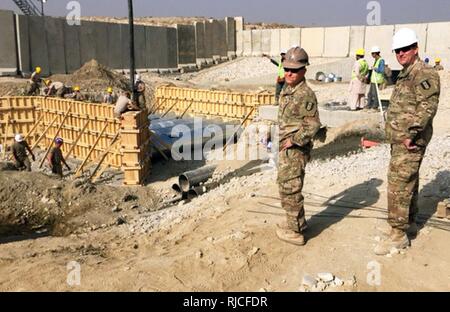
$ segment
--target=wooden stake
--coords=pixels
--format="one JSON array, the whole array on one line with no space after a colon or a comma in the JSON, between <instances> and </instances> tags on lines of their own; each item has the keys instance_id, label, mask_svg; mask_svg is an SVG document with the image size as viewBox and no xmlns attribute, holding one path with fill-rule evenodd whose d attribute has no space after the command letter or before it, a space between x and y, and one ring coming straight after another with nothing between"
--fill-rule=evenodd
<instances>
[{"instance_id":1,"label":"wooden stake","mask_svg":"<svg viewBox=\"0 0 450 312\"><path fill-rule=\"evenodd\" d=\"M102 164L108 154L112 148L115 142L118 138L120 133L120 131L116 133L116 134L113 138L109 143L108 148L101 154L100 159L97 165L92 173L89 178L90 181L94 176L99 168Z\"/></svg>"},{"instance_id":2,"label":"wooden stake","mask_svg":"<svg viewBox=\"0 0 450 312\"><path fill-rule=\"evenodd\" d=\"M176 118L178 119L182 119L186 113L190 108L193 104L194 102L194 101L193 99L191 102L182 114L178 117Z\"/></svg>"},{"instance_id":3,"label":"wooden stake","mask_svg":"<svg viewBox=\"0 0 450 312\"><path fill-rule=\"evenodd\" d=\"M162 105L166 102L168 98L164 98L166 99L163 99L159 105L153 110L152 110L150 114L154 114L158 111L161 106L162 108Z\"/></svg>"},{"instance_id":4,"label":"wooden stake","mask_svg":"<svg viewBox=\"0 0 450 312\"><path fill-rule=\"evenodd\" d=\"M177 102L171 106L160 118L164 118L173 108L174 107L179 103Z\"/></svg>"},{"instance_id":5,"label":"wooden stake","mask_svg":"<svg viewBox=\"0 0 450 312\"><path fill-rule=\"evenodd\" d=\"M106 129L108 125L108 123L106 123L102 130L100 134L97 138L94 144L91 148L87 155L80 166L77 170L75 174L75 177L78 177L82 171L83 168L86 164L89 158L94 150L96 146L100 140Z\"/></svg>"},{"instance_id":6,"label":"wooden stake","mask_svg":"<svg viewBox=\"0 0 450 312\"><path fill-rule=\"evenodd\" d=\"M90 121L91 120L88 120L83 127L81 131L74 142L73 142L71 147L70 148L70 149L65 156L65 160L66 158L67 160L73 151L78 142L86 129Z\"/></svg>"}]
</instances>

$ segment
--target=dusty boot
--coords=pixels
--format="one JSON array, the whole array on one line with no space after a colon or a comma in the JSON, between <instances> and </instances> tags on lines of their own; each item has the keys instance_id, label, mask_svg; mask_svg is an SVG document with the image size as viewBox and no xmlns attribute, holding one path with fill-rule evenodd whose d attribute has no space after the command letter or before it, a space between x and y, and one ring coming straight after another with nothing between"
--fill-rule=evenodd
<instances>
[{"instance_id":1,"label":"dusty boot","mask_svg":"<svg viewBox=\"0 0 450 312\"><path fill-rule=\"evenodd\" d=\"M296 245L301 246L305 245L305 239L302 233L294 231L290 229L283 225L278 225L278 229L276 231L277 237L281 240L288 243Z\"/></svg>"},{"instance_id":2,"label":"dusty boot","mask_svg":"<svg viewBox=\"0 0 450 312\"><path fill-rule=\"evenodd\" d=\"M401 249L403 249L409 246L409 240L405 232L405 231L397 229L392 229L390 234L388 238L387 238L382 241L376 246L374 251L376 255L385 255L389 254L392 248Z\"/></svg>"},{"instance_id":3,"label":"dusty boot","mask_svg":"<svg viewBox=\"0 0 450 312\"><path fill-rule=\"evenodd\" d=\"M406 232L409 237L413 238L417 237L419 231L419 227L416 222L411 222L407 231L408 232Z\"/></svg>"}]
</instances>

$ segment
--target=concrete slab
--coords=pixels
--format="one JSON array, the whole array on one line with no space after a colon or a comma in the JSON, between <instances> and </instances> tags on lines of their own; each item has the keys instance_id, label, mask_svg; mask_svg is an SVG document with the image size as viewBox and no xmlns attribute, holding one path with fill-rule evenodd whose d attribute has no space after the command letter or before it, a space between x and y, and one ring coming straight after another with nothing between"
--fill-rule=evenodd
<instances>
[{"instance_id":1,"label":"concrete slab","mask_svg":"<svg viewBox=\"0 0 450 312\"><path fill-rule=\"evenodd\" d=\"M196 33L194 25L177 25L178 63L178 65L191 64L196 64L196 46L195 35Z\"/></svg>"},{"instance_id":2,"label":"concrete slab","mask_svg":"<svg viewBox=\"0 0 450 312\"><path fill-rule=\"evenodd\" d=\"M235 21L233 17L226 17L225 19L226 27L227 47L228 56L232 56L236 55L236 26Z\"/></svg>"},{"instance_id":3,"label":"concrete slab","mask_svg":"<svg viewBox=\"0 0 450 312\"><path fill-rule=\"evenodd\" d=\"M243 17L235 17L236 37L236 53L238 56L242 56L243 54L243 35L244 25L244 21Z\"/></svg>"},{"instance_id":4,"label":"concrete slab","mask_svg":"<svg viewBox=\"0 0 450 312\"><path fill-rule=\"evenodd\" d=\"M107 66L108 62L108 52L109 54L108 47L108 23L99 22L95 22L93 25L94 29L95 45L95 50L96 58L99 63L104 65Z\"/></svg>"},{"instance_id":5,"label":"concrete slab","mask_svg":"<svg viewBox=\"0 0 450 312\"><path fill-rule=\"evenodd\" d=\"M64 27L64 20L56 18L49 17L45 17L45 30L47 34L47 38L49 58L50 72L52 74L65 74L66 72L65 50Z\"/></svg>"},{"instance_id":6,"label":"concrete slab","mask_svg":"<svg viewBox=\"0 0 450 312\"><path fill-rule=\"evenodd\" d=\"M178 63L177 50L178 50L177 45L177 30L178 29L169 27L166 29L167 33L167 45L168 49L167 54L167 68L176 68L178 67Z\"/></svg>"},{"instance_id":7,"label":"concrete slab","mask_svg":"<svg viewBox=\"0 0 450 312\"><path fill-rule=\"evenodd\" d=\"M281 49L280 45L281 41L280 29L272 29L271 31L270 29L271 37L271 42L270 55L273 56L278 56L280 53Z\"/></svg>"},{"instance_id":8,"label":"concrete slab","mask_svg":"<svg viewBox=\"0 0 450 312\"><path fill-rule=\"evenodd\" d=\"M121 46L121 56L123 69L129 69L130 67L130 59L129 54L130 56L129 45L129 28L127 24L120 24Z\"/></svg>"},{"instance_id":9,"label":"concrete slab","mask_svg":"<svg viewBox=\"0 0 450 312\"><path fill-rule=\"evenodd\" d=\"M203 22L196 22L194 23L195 31L195 38L196 56L197 60L202 60L206 59L205 46L205 23Z\"/></svg>"},{"instance_id":10,"label":"concrete slab","mask_svg":"<svg viewBox=\"0 0 450 312\"><path fill-rule=\"evenodd\" d=\"M349 56L350 32L350 27L325 27L325 32L324 36L325 36L323 56L326 57L345 57Z\"/></svg>"},{"instance_id":11,"label":"concrete slab","mask_svg":"<svg viewBox=\"0 0 450 312\"><path fill-rule=\"evenodd\" d=\"M136 69L143 69L147 68L146 61L146 35L145 26L139 25L135 25L134 29L134 33L135 55L135 63Z\"/></svg>"},{"instance_id":12,"label":"concrete slab","mask_svg":"<svg viewBox=\"0 0 450 312\"><path fill-rule=\"evenodd\" d=\"M442 57L443 54L448 54L450 51L450 22L442 22L440 23L429 23L428 26L427 35L426 52L429 56L433 58L438 56ZM449 64L441 63L445 66Z\"/></svg>"},{"instance_id":13,"label":"concrete slab","mask_svg":"<svg viewBox=\"0 0 450 312\"><path fill-rule=\"evenodd\" d=\"M291 48L293 46L301 46L301 29L299 28L290 28L292 29L288 29L289 35L289 47L287 48Z\"/></svg>"},{"instance_id":14,"label":"concrete slab","mask_svg":"<svg viewBox=\"0 0 450 312\"><path fill-rule=\"evenodd\" d=\"M303 28L301 31L301 46L306 50L310 57L321 57L323 54L324 44L324 40L325 28Z\"/></svg>"},{"instance_id":15,"label":"concrete slab","mask_svg":"<svg viewBox=\"0 0 450 312\"><path fill-rule=\"evenodd\" d=\"M28 23L28 17L23 15L15 15L16 23L17 46L18 62L18 68L22 73L29 74L33 71L31 69L30 56L30 51Z\"/></svg>"},{"instance_id":16,"label":"concrete slab","mask_svg":"<svg viewBox=\"0 0 450 312\"><path fill-rule=\"evenodd\" d=\"M251 36L252 56L261 56L263 52L262 51L262 30L251 30Z\"/></svg>"},{"instance_id":17,"label":"concrete slab","mask_svg":"<svg viewBox=\"0 0 450 312\"><path fill-rule=\"evenodd\" d=\"M46 34L44 26L44 21L42 17L36 16L30 16L28 18L30 45L30 52L31 68L33 69L38 66L42 67L42 72L41 72L43 76L48 76L50 71L49 66L49 57L48 53L47 44Z\"/></svg>"},{"instance_id":18,"label":"concrete slab","mask_svg":"<svg viewBox=\"0 0 450 312\"><path fill-rule=\"evenodd\" d=\"M1 31L0 42L0 68L3 68L2 71L7 72L9 71L16 72L18 68L17 59L17 53L15 37L15 22L14 15L12 11L8 11L0 10L0 27Z\"/></svg>"},{"instance_id":19,"label":"concrete slab","mask_svg":"<svg viewBox=\"0 0 450 312\"><path fill-rule=\"evenodd\" d=\"M367 26L365 34L365 41L366 59L370 66L374 64L374 59L370 55L370 51L373 46L379 46L381 51L381 56L392 69L401 69L401 66L396 62L395 54L391 51L392 47L392 39L394 32L394 25L385 25L381 26Z\"/></svg>"},{"instance_id":20,"label":"concrete slab","mask_svg":"<svg viewBox=\"0 0 450 312\"><path fill-rule=\"evenodd\" d=\"M122 63L122 59L121 36L121 29L120 24L108 23L107 28L108 26L108 37L107 42L108 46L107 51L108 49L108 60L107 64L110 68L117 69L123 69L124 67Z\"/></svg>"},{"instance_id":21,"label":"concrete slab","mask_svg":"<svg viewBox=\"0 0 450 312\"><path fill-rule=\"evenodd\" d=\"M266 29L261 31L261 49L262 53L270 55L271 49L271 31L270 29Z\"/></svg>"},{"instance_id":22,"label":"concrete slab","mask_svg":"<svg viewBox=\"0 0 450 312\"><path fill-rule=\"evenodd\" d=\"M213 20L213 24L212 22L213 28L213 56L216 55L226 57L228 54L227 44L226 29L226 24L225 20Z\"/></svg>"},{"instance_id":23,"label":"concrete slab","mask_svg":"<svg viewBox=\"0 0 450 312\"><path fill-rule=\"evenodd\" d=\"M409 28L415 31L418 37L419 41L419 53L421 57L424 57L425 51L426 51L427 35L428 24L424 23L425 24L397 24L394 26L394 30L396 33L399 29L404 28ZM449 29L446 31L450 31L450 22L449 25Z\"/></svg>"},{"instance_id":24,"label":"concrete slab","mask_svg":"<svg viewBox=\"0 0 450 312\"><path fill-rule=\"evenodd\" d=\"M95 23L87 21L81 21L80 30L80 39L81 63L82 65L89 61L93 59L97 59L96 50L96 39L97 41L96 34Z\"/></svg>"},{"instance_id":25,"label":"concrete slab","mask_svg":"<svg viewBox=\"0 0 450 312\"><path fill-rule=\"evenodd\" d=\"M66 70L68 73L72 73L80 68L82 64L81 64L80 37L79 30L80 32L80 26L75 25L71 26L66 23L63 23L64 27L65 53L66 66Z\"/></svg>"},{"instance_id":26,"label":"concrete slab","mask_svg":"<svg viewBox=\"0 0 450 312\"><path fill-rule=\"evenodd\" d=\"M292 46L290 43L290 30L288 29L280 29L280 50L288 50Z\"/></svg>"},{"instance_id":27,"label":"concrete slab","mask_svg":"<svg viewBox=\"0 0 450 312\"><path fill-rule=\"evenodd\" d=\"M356 52L357 49L364 48L365 44L365 26L351 26L350 29L350 41L349 56L354 56ZM366 58L368 55L367 53Z\"/></svg>"},{"instance_id":28,"label":"concrete slab","mask_svg":"<svg viewBox=\"0 0 450 312\"><path fill-rule=\"evenodd\" d=\"M205 21L205 58L210 59L212 59L213 55L213 24L211 20L209 21Z\"/></svg>"},{"instance_id":29,"label":"concrete slab","mask_svg":"<svg viewBox=\"0 0 450 312\"><path fill-rule=\"evenodd\" d=\"M246 30L242 32L243 42L243 55L246 56L251 56L252 54L252 31L250 30Z\"/></svg>"}]
</instances>

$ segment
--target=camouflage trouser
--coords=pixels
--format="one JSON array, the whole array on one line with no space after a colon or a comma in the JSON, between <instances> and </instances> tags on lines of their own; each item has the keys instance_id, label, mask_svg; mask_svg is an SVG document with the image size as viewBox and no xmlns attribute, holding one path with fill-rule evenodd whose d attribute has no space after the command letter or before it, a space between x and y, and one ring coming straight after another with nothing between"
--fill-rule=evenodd
<instances>
[{"instance_id":1,"label":"camouflage trouser","mask_svg":"<svg viewBox=\"0 0 450 312\"><path fill-rule=\"evenodd\" d=\"M304 153L298 148L289 148L291 149L279 152L278 177L278 182L282 208L286 211L287 223L288 228L297 232L302 232L306 226L304 207L304 198L302 194L305 172L305 167L309 158L309 154Z\"/></svg>"},{"instance_id":2,"label":"camouflage trouser","mask_svg":"<svg viewBox=\"0 0 450 312\"><path fill-rule=\"evenodd\" d=\"M16 169L19 170L23 170L24 168L28 171L31 171L31 163L28 157L25 158L20 160L16 160L15 165Z\"/></svg>"},{"instance_id":3,"label":"camouflage trouser","mask_svg":"<svg viewBox=\"0 0 450 312\"><path fill-rule=\"evenodd\" d=\"M391 144L391 158L388 175L388 221L391 226L402 230L407 230L411 222L415 220L418 210L419 169L425 153L426 147L421 147L417 150L409 152L403 144Z\"/></svg>"},{"instance_id":4,"label":"camouflage trouser","mask_svg":"<svg viewBox=\"0 0 450 312\"><path fill-rule=\"evenodd\" d=\"M282 82L278 82L276 83L275 94L275 99L277 105L279 101L280 94L284 86L285 82L284 81Z\"/></svg>"}]
</instances>

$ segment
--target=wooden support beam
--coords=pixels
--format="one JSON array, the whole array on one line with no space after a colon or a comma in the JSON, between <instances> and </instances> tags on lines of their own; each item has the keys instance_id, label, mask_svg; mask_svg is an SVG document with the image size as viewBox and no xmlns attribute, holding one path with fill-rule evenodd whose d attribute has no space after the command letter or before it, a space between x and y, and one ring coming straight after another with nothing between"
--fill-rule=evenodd
<instances>
[{"instance_id":1,"label":"wooden support beam","mask_svg":"<svg viewBox=\"0 0 450 312\"><path fill-rule=\"evenodd\" d=\"M7 141L8 136L9 122L9 115L7 115L6 118L6 123L3 143L2 147L3 151L3 159L7 158L6 157Z\"/></svg>"},{"instance_id":2,"label":"wooden support beam","mask_svg":"<svg viewBox=\"0 0 450 312\"><path fill-rule=\"evenodd\" d=\"M100 167L108 154L114 145L114 144L119 137L120 133L120 131L118 131L114 137L109 143L108 147L101 155L98 163L91 175L90 174L89 180L91 180L93 178L97 171Z\"/></svg>"},{"instance_id":3,"label":"wooden support beam","mask_svg":"<svg viewBox=\"0 0 450 312\"><path fill-rule=\"evenodd\" d=\"M173 108L174 107L178 104L178 102L174 102L176 103L174 104L161 116L160 117L160 118L164 118Z\"/></svg>"},{"instance_id":4,"label":"wooden support beam","mask_svg":"<svg viewBox=\"0 0 450 312\"><path fill-rule=\"evenodd\" d=\"M31 148L32 151L40 142L46 135L46 134L48 131L53 125L57 119L58 118L58 114L57 116L55 116L51 123L48 126L41 135L36 142L35 142Z\"/></svg>"},{"instance_id":5,"label":"wooden support beam","mask_svg":"<svg viewBox=\"0 0 450 312\"><path fill-rule=\"evenodd\" d=\"M150 114L155 114L162 106L168 99L169 98L166 98L162 100L160 104L151 111Z\"/></svg>"},{"instance_id":6,"label":"wooden support beam","mask_svg":"<svg viewBox=\"0 0 450 312\"><path fill-rule=\"evenodd\" d=\"M194 100L191 101L191 102L181 115L178 117L176 118L178 119L182 119L186 113L190 108L193 104L194 102Z\"/></svg>"},{"instance_id":7,"label":"wooden support beam","mask_svg":"<svg viewBox=\"0 0 450 312\"><path fill-rule=\"evenodd\" d=\"M254 111L256 107L254 106L243 120L240 125L235 131L233 134L226 143L223 148L223 151L225 151L227 146L228 146L230 142L234 140L234 137L236 134L242 127L245 123L250 117Z\"/></svg>"},{"instance_id":8,"label":"wooden support beam","mask_svg":"<svg viewBox=\"0 0 450 312\"><path fill-rule=\"evenodd\" d=\"M71 108L72 104L70 104L69 107L65 113L65 114L62 121L57 130L53 138L49 144L45 153L43 157L39 166L39 168L41 168L45 161L55 140L58 136L60 132L63 125L70 113Z\"/></svg>"},{"instance_id":9,"label":"wooden support beam","mask_svg":"<svg viewBox=\"0 0 450 312\"><path fill-rule=\"evenodd\" d=\"M76 139L72 144L70 148L65 157L67 160L73 151L78 142L85 131L90 121L89 119L84 125L81 131L78 135Z\"/></svg>"},{"instance_id":10,"label":"wooden support beam","mask_svg":"<svg viewBox=\"0 0 450 312\"><path fill-rule=\"evenodd\" d=\"M156 143L150 140L150 144L161 154L166 161L170 160L169 159L165 153L155 144Z\"/></svg>"},{"instance_id":11,"label":"wooden support beam","mask_svg":"<svg viewBox=\"0 0 450 312\"><path fill-rule=\"evenodd\" d=\"M80 166L77 170L75 174L75 177L79 177L79 176L91 155L94 150L96 146L100 140L106 129L108 125L108 123L105 123L105 125L102 130L100 134L97 138L95 142L91 148L87 155Z\"/></svg>"}]
</instances>

